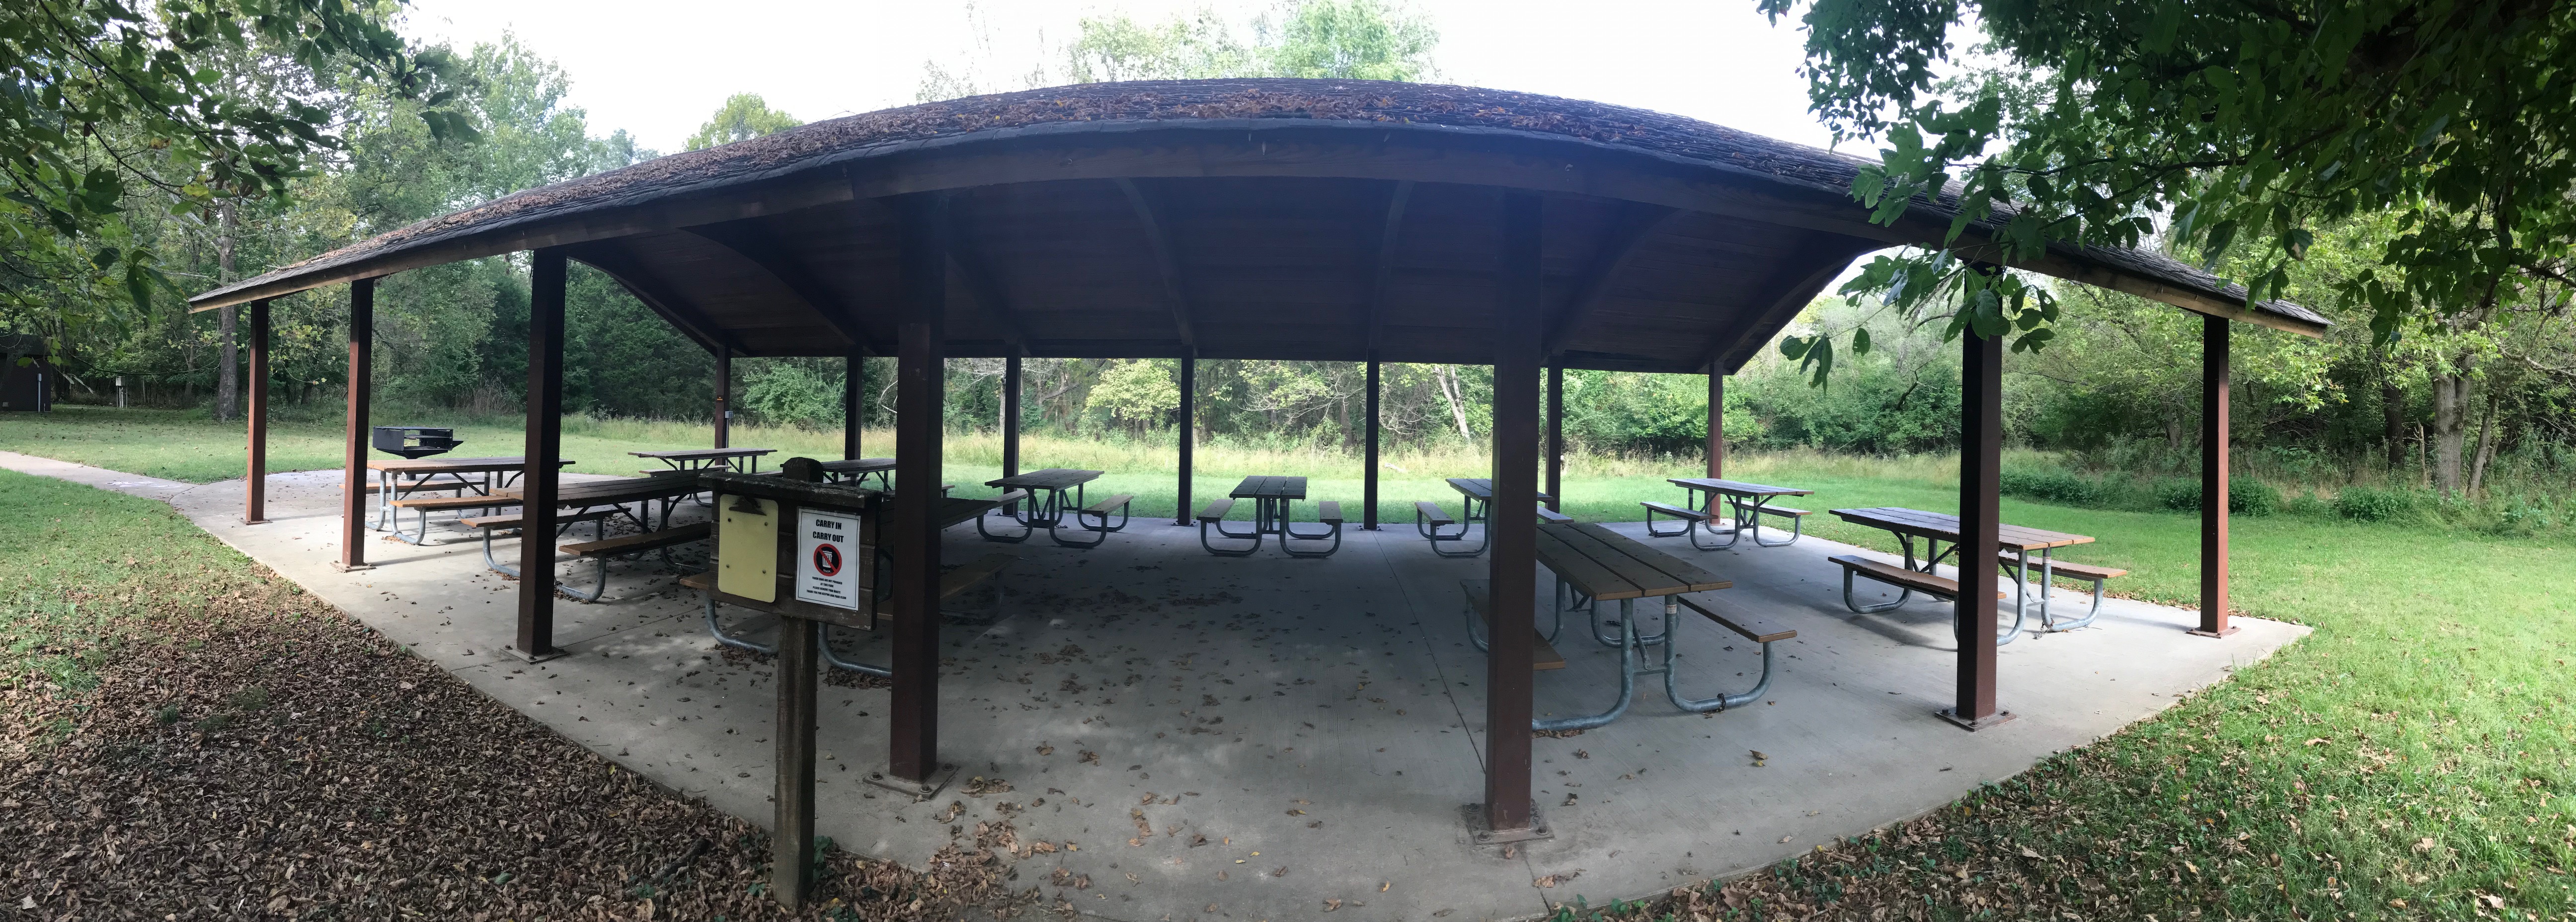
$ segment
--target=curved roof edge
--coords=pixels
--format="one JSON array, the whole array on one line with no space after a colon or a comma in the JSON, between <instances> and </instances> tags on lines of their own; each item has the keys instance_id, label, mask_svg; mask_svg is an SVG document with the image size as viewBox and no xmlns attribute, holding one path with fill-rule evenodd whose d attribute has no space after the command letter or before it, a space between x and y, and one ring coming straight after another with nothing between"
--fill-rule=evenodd
<instances>
[{"instance_id":1,"label":"curved roof edge","mask_svg":"<svg viewBox=\"0 0 2576 922\"><path fill-rule=\"evenodd\" d=\"M780 133L551 184L411 225L189 298L193 310L203 310L391 272L527 248L551 225L574 225L616 210L681 201L801 177L846 189L833 167L968 144L1064 136L1183 130L1218 132L1335 129L1401 131L1412 137L1473 137L1548 142L1635 156L1802 192L1847 197L1851 179L1867 160L1663 113L1541 95L1451 86L1342 80L1248 79L1087 84L928 103L821 121ZM2316 336L2332 322L2304 306L2280 301L2246 302L2246 289L2159 253L2060 243L2033 271L2120 290L2194 310ZM1945 226L1957 214L1953 188L1934 201L1918 198L1905 219L1910 224ZM2007 210L1971 226L1991 232L2013 216Z\"/></svg>"}]
</instances>

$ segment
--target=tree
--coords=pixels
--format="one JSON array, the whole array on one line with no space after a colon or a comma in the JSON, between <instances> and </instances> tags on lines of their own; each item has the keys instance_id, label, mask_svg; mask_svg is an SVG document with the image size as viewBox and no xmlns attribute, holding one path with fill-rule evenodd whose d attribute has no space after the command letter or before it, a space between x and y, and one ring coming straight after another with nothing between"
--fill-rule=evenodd
<instances>
[{"instance_id":1,"label":"tree","mask_svg":"<svg viewBox=\"0 0 2576 922\"><path fill-rule=\"evenodd\" d=\"M799 126L802 122L790 114L770 109L759 94L740 93L729 97L712 118L686 141L686 150L699 150L772 134Z\"/></svg>"},{"instance_id":2,"label":"tree","mask_svg":"<svg viewBox=\"0 0 2576 922\"><path fill-rule=\"evenodd\" d=\"M1081 18L1076 39L1061 48L1064 74L1071 83L1260 77L1292 77L1418 81L1437 73L1432 57L1440 37L1424 14L1389 0L1294 0L1240 25L1207 8L1158 23L1141 22L1123 13ZM1004 68L995 62L990 25L971 4L966 13L975 44L968 60L946 65L928 60L915 97L924 103L994 91L1001 84L1014 81L1030 89L1050 84L1049 71L1043 64L1021 74L995 77Z\"/></svg>"},{"instance_id":3,"label":"tree","mask_svg":"<svg viewBox=\"0 0 2576 922\"><path fill-rule=\"evenodd\" d=\"M439 55L409 53L375 5L336 0L166 0L141 6L114 0L19 0L0 10L0 193L0 321L33 322L55 334L92 322L125 323L170 283L159 273L154 242L136 237L129 213L139 205L170 213L211 212L228 200L275 199L340 143L321 72L342 73L424 103L418 114L440 135L469 133L443 105L453 96L443 79L453 63Z\"/></svg>"},{"instance_id":4,"label":"tree","mask_svg":"<svg viewBox=\"0 0 2576 922\"><path fill-rule=\"evenodd\" d=\"M1285 77L1418 81L1435 73L1429 55L1440 39L1436 30L1420 15L1378 0L1306 0L1284 10L1284 20L1272 28L1266 17L1256 22L1256 31L1263 32L1267 74Z\"/></svg>"},{"instance_id":5,"label":"tree","mask_svg":"<svg viewBox=\"0 0 2576 922\"><path fill-rule=\"evenodd\" d=\"M1124 360L1110 366L1090 389L1086 407L1101 411L1139 431L1153 426L1179 407L1180 393L1170 363L1165 360Z\"/></svg>"},{"instance_id":6,"label":"tree","mask_svg":"<svg viewBox=\"0 0 2576 922\"><path fill-rule=\"evenodd\" d=\"M2524 296L2535 282L2569 283L2568 250L2576 241L2575 71L2565 66L2576 34L2576 7L2514 0L2243 3L2236 0L1975 0L1810 0L1803 4L1812 108L1842 137L1886 141L1879 165L1856 178L1852 193L1888 223L1956 177L1962 218L1950 225L1950 247L1878 261L1857 287L1887 292L1911 310L1960 305L1952 331L1967 323L1986 336L2019 329L2016 350L2046 343L2055 300L1957 257L1959 247L1988 242L1963 233L1968 219L1996 218L2006 259L2033 257L2050 241L2133 247L2160 239L2213 263L2236 251L2228 270L2260 298L2280 296L2323 225L2377 210L2395 213L2400 230L2379 255L2384 267L2347 278L2334 294L2369 310L2379 339ZM1939 93L1936 64L1959 57L1955 31L1971 20L1982 27L1993 76L1959 93ZM1797 0L1756 0L1775 22L1801 5ZM2013 112L2017 81L2029 103Z\"/></svg>"}]
</instances>

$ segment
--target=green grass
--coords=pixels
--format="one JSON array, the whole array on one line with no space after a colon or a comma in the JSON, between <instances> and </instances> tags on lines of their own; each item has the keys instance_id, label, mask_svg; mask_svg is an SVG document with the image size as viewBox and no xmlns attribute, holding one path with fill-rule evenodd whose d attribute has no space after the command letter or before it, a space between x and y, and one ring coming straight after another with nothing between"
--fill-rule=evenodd
<instances>
[{"instance_id":1,"label":"green grass","mask_svg":"<svg viewBox=\"0 0 2576 922\"><path fill-rule=\"evenodd\" d=\"M2576 728L2576 592L2566 588L2576 551L2557 538L2510 538L2423 524L2366 524L2288 515L2234 520L2234 602L2242 612L2314 625L2315 635L2154 719L1971 796L1919 824L1838 846L1737 886L1859 919L1884 906L1900 917L2292 918L2562 918L2576 906L2565 869L2576 863L2576 775L2569 761ZM169 541L180 520L161 505L0 471L0 664L13 682L79 688L82 656L105 655L79 629L96 607L249 565L206 540ZM47 420L0 420L0 448L201 482L236 475L233 430L176 413L68 409ZM2152 601L2196 603L2198 530L2191 515L2068 508L2006 499L2008 522L2099 537L2065 556L2132 569L2117 585ZM1955 467L1941 458L1879 460L1784 454L1734 458L1729 476L1814 489L1801 508L1887 505L1954 511ZM1094 488L1140 494L1139 515L1172 511L1170 447L1147 440L1029 439L1026 464L1112 470ZM1690 474L1694 460L1576 458L1569 464L1569 510L1587 518L1635 520L1635 500L1679 496L1661 477ZM1202 449L1198 497L1217 496L1243 473L1307 473L1313 497L1358 499L1358 462L1335 454L1216 446ZM614 474L635 469L623 450L703 444L701 429L673 424L576 421L567 426L566 453ZM1462 450L1396 456L1382 486L1388 524L1405 528L1412 499L1455 500L1439 477L1485 475L1482 456ZM331 431L318 423L279 434L279 468L335 466ZM949 438L949 479L969 484L997 469L998 440L962 434ZM749 429L735 441L827 457L837 454L838 434ZM1892 551L1887 536L1815 515L1810 532ZM512 454L516 429L467 426L471 453ZM124 556L137 545L176 548L143 562ZM1660 903L1613 914L1648 919L1673 907ZM870 432L871 455L891 444Z\"/></svg>"}]
</instances>

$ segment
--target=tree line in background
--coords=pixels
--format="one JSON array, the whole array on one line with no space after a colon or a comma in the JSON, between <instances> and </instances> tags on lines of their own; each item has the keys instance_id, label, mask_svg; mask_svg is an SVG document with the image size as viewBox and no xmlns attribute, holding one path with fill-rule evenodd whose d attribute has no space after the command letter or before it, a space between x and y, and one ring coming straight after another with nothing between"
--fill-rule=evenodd
<instances>
[{"instance_id":1,"label":"tree line in background","mask_svg":"<svg viewBox=\"0 0 2576 922\"><path fill-rule=\"evenodd\" d=\"M323 142L301 142L289 164L276 147L163 156L201 181L233 168L275 184L254 189L109 181L72 190L86 216L48 238L41 195L0 199L0 218L46 245L0 250L0 324L53 338L71 402L112 402L111 378L124 377L135 402L237 415L241 357L231 310L188 316L181 296L507 193L655 158L620 130L601 134L564 101L569 75L512 39L471 49L302 47L241 25L242 42L206 44L189 79L291 113ZM2373 482L2466 497L2507 479L2521 489L2563 493L2575 430L2576 348L2563 289L2534 285L2391 336L2373 336L2374 305L2348 293L2384 268L2387 249L2422 233L2397 210L2357 210L2320 225L2278 271L2279 293L2345 321L2321 342L2261 331L2239 334L2235 437L2247 466L2288 482ZM2062 309L2046 349L2016 352L2006 365L2010 435L2019 444L2061 451L2080 469L2156 478L2196 465L2198 318L2123 294L2031 280ZM1725 416L1729 440L1740 447L1887 454L1948 451L1955 445L1959 395L1953 313L1874 295L1822 298L1785 333L1807 344L1867 329L1874 348L1843 357L1824 387L1812 386L1812 356L1767 351L1729 383ZM1269 75L1417 78L1429 74L1438 37L1419 16L1372 0L1306 0L1244 24L1203 13L1158 23L1093 17L1036 72L995 78L989 60L926 64L922 99L1060 80ZM528 306L524 259L502 255L387 277L377 292L377 393L430 425L442 414L513 414L522 403ZM567 295L566 406L595 415L703 419L712 410L713 361L600 274L575 265ZM1202 361L1199 437L1352 449L1363 437L1363 369L1349 363ZM1027 360L1025 420L1033 431L1169 439L1179 401L1172 360ZM1704 377L1575 371L1567 374L1567 432L1579 450L1695 456L1706 429ZM329 415L345 384L345 285L277 299L271 387L287 414ZM1480 443L1488 435L1489 367L1388 365L1381 418L1391 444ZM735 407L770 422L837 427L844 371L839 359L738 359ZM997 424L1001 361L961 358L950 363L949 425L980 429ZM20 191L154 149L104 129L65 137L63 164L9 177ZM785 130L800 122L746 93L731 98L688 143L694 149ZM889 368L862 369L863 418L890 422ZM141 255L166 282L124 286ZM105 240L122 245L118 257L79 249ZM365 38L378 19L337 26ZM238 119L278 121L242 103Z\"/></svg>"}]
</instances>

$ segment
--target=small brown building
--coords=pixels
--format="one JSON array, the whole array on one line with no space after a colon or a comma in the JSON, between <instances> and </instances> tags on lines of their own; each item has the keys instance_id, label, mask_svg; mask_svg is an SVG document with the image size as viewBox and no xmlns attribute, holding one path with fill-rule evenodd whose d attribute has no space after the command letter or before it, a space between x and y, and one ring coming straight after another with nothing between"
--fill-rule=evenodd
<instances>
[{"instance_id":1,"label":"small brown building","mask_svg":"<svg viewBox=\"0 0 2576 922\"><path fill-rule=\"evenodd\" d=\"M30 334L0 334L0 412L50 412L53 392L59 374L50 361L50 353L42 337Z\"/></svg>"}]
</instances>

